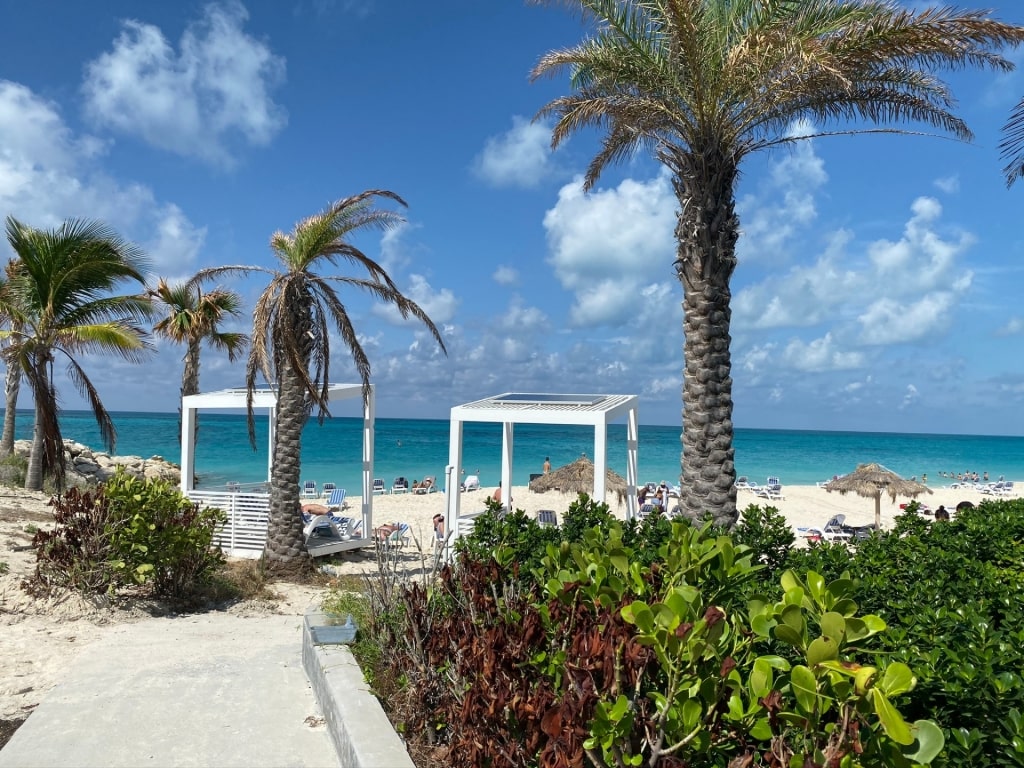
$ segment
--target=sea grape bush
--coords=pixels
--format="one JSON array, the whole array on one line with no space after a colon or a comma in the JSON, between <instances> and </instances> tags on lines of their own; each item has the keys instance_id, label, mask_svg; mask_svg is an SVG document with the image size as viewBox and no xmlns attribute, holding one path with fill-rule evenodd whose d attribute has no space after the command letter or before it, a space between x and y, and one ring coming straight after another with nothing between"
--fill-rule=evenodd
<instances>
[{"instance_id":1,"label":"sea grape bush","mask_svg":"<svg viewBox=\"0 0 1024 768\"><path fill-rule=\"evenodd\" d=\"M417 588L407 611L410 633L424 640L424 670L433 670L428 685L433 722L459 724L446 732L451 748L443 760L453 766L576 766L581 755L597 766L906 766L929 763L942 746L942 731L925 720L908 724L893 703L913 688L914 678L906 664L863 663L886 626L877 616L859 616L847 581L828 584L818 575L804 582L790 572L781 578L782 600L743 601L761 567L751 564L749 549L702 528L677 521L649 565L637 558L620 525L582 531L580 542L549 543L532 583L508 580L511 548L497 548L494 559L474 559L467 550L456 568L444 570L438 589L451 609L442 617L428 610L430 594Z\"/></svg>"},{"instance_id":2,"label":"sea grape bush","mask_svg":"<svg viewBox=\"0 0 1024 768\"><path fill-rule=\"evenodd\" d=\"M91 593L113 592L125 587L144 587L157 597L183 598L202 584L223 561L222 554L211 546L214 531L224 520L224 512L214 509L201 509L166 481L137 479L120 470L93 492L73 488L52 500L56 525L52 531L40 530L34 536L37 564L34 578L26 587L41 592L53 586L64 586Z\"/></svg>"}]
</instances>

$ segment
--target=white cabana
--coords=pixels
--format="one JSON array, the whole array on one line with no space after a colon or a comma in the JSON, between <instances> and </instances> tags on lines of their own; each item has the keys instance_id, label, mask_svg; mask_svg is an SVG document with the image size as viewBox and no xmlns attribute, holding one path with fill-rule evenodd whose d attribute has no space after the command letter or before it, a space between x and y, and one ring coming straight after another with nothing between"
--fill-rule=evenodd
<instances>
[{"instance_id":1,"label":"white cabana","mask_svg":"<svg viewBox=\"0 0 1024 768\"><path fill-rule=\"evenodd\" d=\"M181 428L181 492L203 504L220 506L229 514L229 523L222 537L222 547L231 554L250 557L254 551L262 552L266 529L265 508L261 516L260 507L265 507L268 494L236 491L198 491L193 488L195 480L195 428L198 410L245 410L247 406L247 389L236 388L182 397ZM346 542L346 549L366 545L372 530L372 482L374 462L374 431L375 417L374 390L371 385L369 398L363 409L362 473L361 509L363 538ZM276 393L271 388L253 390L253 407L256 412L265 411L269 417L267 481L269 485L272 467L276 418ZM362 384L329 384L328 389L328 403L362 397ZM262 538L257 529L262 521Z\"/></svg>"},{"instance_id":2,"label":"white cabana","mask_svg":"<svg viewBox=\"0 0 1024 768\"><path fill-rule=\"evenodd\" d=\"M627 422L626 478L627 484L627 515L630 519L637 514L637 494L638 400L637 395L553 394L505 393L451 408L450 425L450 450L446 481L447 507L446 531L457 531L460 507L459 479L461 475L463 423L468 422L494 422L503 424L501 478L502 489L512 489L514 423L585 425L594 427L594 448L595 484L593 499L605 501L606 491L605 484L607 465L607 428L610 423L625 418Z\"/></svg>"}]
</instances>

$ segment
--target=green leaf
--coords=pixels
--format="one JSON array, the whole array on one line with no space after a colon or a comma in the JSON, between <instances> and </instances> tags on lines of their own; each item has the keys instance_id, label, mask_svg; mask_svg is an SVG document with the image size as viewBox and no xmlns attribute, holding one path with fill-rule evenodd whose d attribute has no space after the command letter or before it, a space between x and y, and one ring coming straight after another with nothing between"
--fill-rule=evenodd
<instances>
[{"instance_id":1,"label":"green leaf","mask_svg":"<svg viewBox=\"0 0 1024 768\"><path fill-rule=\"evenodd\" d=\"M803 636L787 624L779 624L774 629L774 635L779 641L784 642L798 648L803 648Z\"/></svg>"},{"instance_id":2,"label":"green leaf","mask_svg":"<svg viewBox=\"0 0 1024 768\"><path fill-rule=\"evenodd\" d=\"M837 644L842 643L845 637L847 620L841 614L834 612L828 612L822 615L820 622L820 627L822 635L833 639Z\"/></svg>"},{"instance_id":3,"label":"green leaf","mask_svg":"<svg viewBox=\"0 0 1024 768\"><path fill-rule=\"evenodd\" d=\"M612 566L623 575L628 575L629 571L629 560L628 556L620 551L613 553L609 558Z\"/></svg>"},{"instance_id":4,"label":"green leaf","mask_svg":"<svg viewBox=\"0 0 1024 768\"><path fill-rule=\"evenodd\" d=\"M820 637L812 641L808 647L806 654L807 661L809 666L814 667L822 662L836 660L838 657L838 644L833 638Z\"/></svg>"},{"instance_id":5,"label":"green leaf","mask_svg":"<svg viewBox=\"0 0 1024 768\"><path fill-rule=\"evenodd\" d=\"M872 688L869 693L876 713L887 735L899 744L910 745L915 741L910 728L896 708L891 704L885 694L877 688Z\"/></svg>"},{"instance_id":6,"label":"green leaf","mask_svg":"<svg viewBox=\"0 0 1024 768\"><path fill-rule=\"evenodd\" d=\"M807 585L810 595L815 602L821 605L825 592L825 582L823 577L814 571L808 571L807 576Z\"/></svg>"},{"instance_id":7,"label":"green leaf","mask_svg":"<svg viewBox=\"0 0 1024 768\"><path fill-rule=\"evenodd\" d=\"M771 739L773 735L768 719L769 718L763 717L758 719L749 731L750 736L760 741L766 741Z\"/></svg>"},{"instance_id":8,"label":"green leaf","mask_svg":"<svg viewBox=\"0 0 1024 768\"><path fill-rule=\"evenodd\" d=\"M915 678L911 670L906 664L896 662L891 664L885 669L882 678L876 685L888 696L895 696L912 690L916 682Z\"/></svg>"},{"instance_id":9,"label":"green leaf","mask_svg":"<svg viewBox=\"0 0 1024 768\"><path fill-rule=\"evenodd\" d=\"M749 687L753 698L757 699L767 695L771 689L773 679L773 675L771 667L765 660L759 658L754 661L753 667L748 682Z\"/></svg>"},{"instance_id":10,"label":"green leaf","mask_svg":"<svg viewBox=\"0 0 1024 768\"><path fill-rule=\"evenodd\" d=\"M754 633L762 637L769 637L772 627L775 626L775 621L768 619L764 614L760 614L753 617L750 622L750 627Z\"/></svg>"},{"instance_id":11,"label":"green leaf","mask_svg":"<svg viewBox=\"0 0 1024 768\"><path fill-rule=\"evenodd\" d=\"M620 694L608 714L610 720L617 722L626 714L629 706L629 699L624 695Z\"/></svg>"},{"instance_id":12,"label":"green leaf","mask_svg":"<svg viewBox=\"0 0 1024 768\"><path fill-rule=\"evenodd\" d=\"M693 698L689 698L682 704L682 718L683 726L686 731L692 731L698 724L702 716L702 708L699 702Z\"/></svg>"},{"instance_id":13,"label":"green leaf","mask_svg":"<svg viewBox=\"0 0 1024 768\"><path fill-rule=\"evenodd\" d=\"M650 633L654 627L654 618L653 613L647 605L641 601L635 601L629 605L623 607L622 612L622 616L625 621L633 624L643 632Z\"/></svg>"},{"instance_id":14,"label":"green leaf","mask_svg":"<svg viewBox=\"0 0 1024 768\"><path fill-rule=\"evenodd\" d=\"M816 678L809 668L802 665L795 665L791 672L791 687L800 709L806 713L814 712L817 695Z\"/></svg>"},{"instance_id":15,"label":"green leaf","mask_svg":"<svg viewBox=\"0 0 1024 768\"><path fill-rule=\"evenodd\" d=\"M799 579L792 570L787 570L781 575L780 580L783 592L787 592L795 588L799 588L801 585Z\"/></svg>"},{"instance_id":16,"label":"green leaf","mask_svg":"<svg viewBox=\"0 0 1024 768\"><path fill-rule=\"evenodd\" d=\"M915 736L916 751L910 752L905 752L906 756L915 763L927 765L941 752L945 744L943 732L932 720L916 720L911 729Z\"/></svg>"}]
</instances>

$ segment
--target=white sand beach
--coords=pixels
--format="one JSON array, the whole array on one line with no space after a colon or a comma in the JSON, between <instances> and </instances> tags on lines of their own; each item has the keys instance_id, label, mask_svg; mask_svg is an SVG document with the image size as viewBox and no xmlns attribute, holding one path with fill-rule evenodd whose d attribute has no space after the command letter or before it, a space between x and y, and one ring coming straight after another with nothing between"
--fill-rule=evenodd
<instances>
[{"instance_id":1,"label":"white sand beach","mask_svg":"<svg viewBox=\"0 0 1024 768\"><path fill-rule=\"evenodd\" d=\"M60 680L81 649L118 623L153 620L143 604L116 605L102 599L87 601L73 595L38 601L21 590L20 582L34 570L35 556L28 546L34 527L49 525L53 517L45 494L0 488L0 563L6 563L6 573L0 573L0 720L23 719ZM850 525L868 525L874 522L874 500L851 494L844 496L813 486L784 486L784 499L769 502L741 489L737 503L741 511L751 504L776 506L793 528L821 526L833 515L843 513ZM392 522L408 522L416 541L402 553L402 558L413 571L427 561L419 552L432 549L432 516L445 511L445 494L439 491L428 495L406 494L376 496L373 501L374 525ZM228 612L241 616L269 613L301 613L320 600L321 589L284 583L272 587L281 597L276 603L249 601L233 606ZM557 492L535 493L522 486L512 488L513 506L534 518L540 509L556 510L560 518L576 496ZM941 504L952 512L960 501L978 502L990 497L973 490L938 488L920 499L934 510ZM340 574L372 573L377 567L371 548L335 557L331 570ZM461 494L461 513L482 512L493 486ZM906 498L894 502L882 497L882 527L890 527ZM625 518L625 506L612 499L611 508L618 517ZM359 508L360 499L351 497L349 515Z\"/></svg>"}]
</instances>

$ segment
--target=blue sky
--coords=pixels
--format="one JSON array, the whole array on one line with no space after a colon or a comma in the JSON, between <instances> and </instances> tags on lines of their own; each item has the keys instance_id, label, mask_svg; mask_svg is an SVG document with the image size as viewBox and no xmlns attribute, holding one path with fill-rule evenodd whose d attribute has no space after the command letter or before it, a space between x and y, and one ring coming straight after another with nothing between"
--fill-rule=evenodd
<instances>
[{"instance_id":1,"label":"blue sky","mask_svg":"<svg viewBox=\"0 0 1024 768\"><path fill-rule=\"evenodd\" d=\"M589 196L581 192L580 177L596 148L594 135L580 135L552 154L549 124L531 121L539 107L568 88L564 80L529 81L528 72L544 52L582 39L581 23L557 7L528 6L524 2L325 0L155 3L124 0L90 3L0 0L0 213L45 228L71 217L101 218L149 252L155 277L186 278L202 267L227 264L273 265L268 239L333 200L371 188L392 189L409 203L403 228L357 241L441 327L450 354L444 358L421 330L358 294L342 294L371 360L380 416L446 418L454 405L505 391L638 393L642 423L679 424L682 355L681 288L673 275L675 199L665 174L646 156L609 170ZM1024 72L947 74L976 140L970 144L934 137L862 136L819 139L746 160L737 194L742 233L733 288L734 422L739 427L1024 435L1024 236L1024 185L1005 190L998 150L1001 126L1024 91ZM175 411L183 350L157 341L158 352L143 366L90 357L84 363L109 410ZM201 362L203 390L242 385L243 367L210 350ZM336 344L332 380L356 380L342 343ZM250 308L265 277L222 284L239 291ZM1024 24L1024 7L1003 1L995 16ZM65 408L84 407L66 380L60 390ZM236 329L250 330L248 310Z\"/></svg>"}]
</instances>

